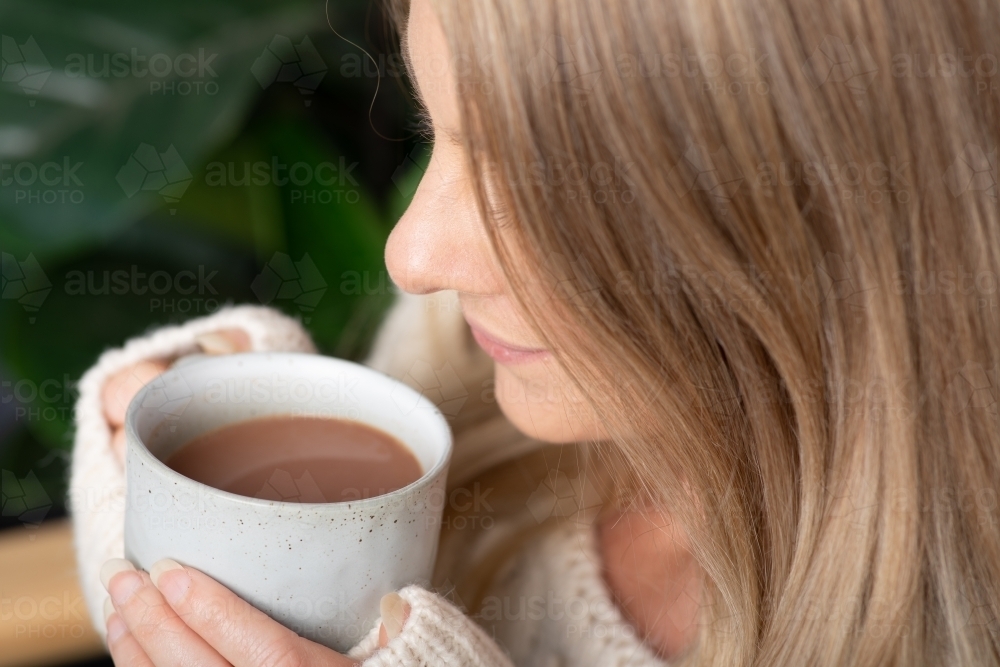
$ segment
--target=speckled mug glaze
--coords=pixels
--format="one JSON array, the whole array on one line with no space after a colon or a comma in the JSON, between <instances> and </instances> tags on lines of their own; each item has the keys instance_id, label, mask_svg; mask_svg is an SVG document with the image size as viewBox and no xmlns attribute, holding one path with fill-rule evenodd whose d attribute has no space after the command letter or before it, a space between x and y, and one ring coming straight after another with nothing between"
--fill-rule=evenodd
<instances>
[{"instance_id":1,"label":"speckled mug glaze","mask_svg":"<svg viewBox=\"0 0 1000 667\"><path fill-rule=\"evenodd\" d=\"M125 557L144 570L157 561L169 557L207 573L267 614L306 637L342 652L353 646L375 625L381 596L411 583L429 584L436 555L453 439L446 420L431 402L408 386L367 367L333 358L301 353L248 353L201 358L171 369L141 389L129 406L125 424L127 441L126 474ZM243 419L282 414L340 417L367 423L395 436L413 452L425 473L415 482L394 492L361 500L326 503L296 503L245 497L216 489L182 476L162 463L173 451L199 434Z\"/></svg>"}]
</instances>

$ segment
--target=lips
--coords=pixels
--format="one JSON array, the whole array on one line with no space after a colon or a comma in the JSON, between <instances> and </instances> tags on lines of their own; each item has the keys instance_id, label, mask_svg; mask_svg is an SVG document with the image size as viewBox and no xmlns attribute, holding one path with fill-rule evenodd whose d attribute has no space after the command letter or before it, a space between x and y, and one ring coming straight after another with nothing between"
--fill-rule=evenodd
<instances>
[{"instance_id":1,"label":"lips","mask_svg":"<svg viewBox=\"0 0 1000 667\"><path fill-rule=\"evenodd\" d=\"M508 365L522 364L543 359L549 355L549 351L545 349L538 349L526 348L509 345L486 333L482 328L470 322L470 329L476 341L485 352L498 363Z\"/></svg>"}]
</instances>

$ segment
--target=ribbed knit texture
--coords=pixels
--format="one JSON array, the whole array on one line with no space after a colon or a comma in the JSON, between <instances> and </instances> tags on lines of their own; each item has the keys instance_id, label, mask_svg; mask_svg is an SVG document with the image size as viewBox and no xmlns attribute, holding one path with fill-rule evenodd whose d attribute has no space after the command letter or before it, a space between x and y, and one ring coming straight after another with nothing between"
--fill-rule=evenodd
<instances>
[{"instance_id":1,"label":"ribbed knit texture","mask_svg":"<svg viewBox=\"0 0 1000 667\"><path fill-rule=\"evenodd\" d=\"M499 572L476 620L488 629L495 640L503 646L519 667L648 667L665 665L638 636L636 628L625 619L604 583L596 535L593 524L566 520L563 524L531 541Z\"/></svg>"}]
</instances>

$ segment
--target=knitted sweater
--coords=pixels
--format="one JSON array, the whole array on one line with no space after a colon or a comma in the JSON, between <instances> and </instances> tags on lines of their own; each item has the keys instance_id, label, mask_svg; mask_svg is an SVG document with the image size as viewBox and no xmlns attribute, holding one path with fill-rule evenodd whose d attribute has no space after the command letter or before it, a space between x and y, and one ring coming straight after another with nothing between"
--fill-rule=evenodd
<instances>
[{"instance_id":1,"label":"knitted sweater","mask_svg":"<svg viewBox=\"0 0 1000 667\"><path fill-rule=\"evenodd\" d=\"M349 654L367 667L406 667L422 665L463 665L489 667L651 666L664 664L639 637L619 611L602 579L594 532L591 524L569 522L530 541L501 570L486 598L497 602L497 613L481 625L445 597L414 585L398 591L412 608L400 634L378 650L379 621ZM99 633L105 635L102 609L106 594L99 580L100 566L109 558L123 556L125 472L110 448L111 434L102 410L101 393L106 380L117 371L146 358L174 358L200 352L195 340L200 334L235 327L248 333L252 351L317 351L299 322L269 308L237 305L177 326L163 327L127 342L123 347L106 351L81 379L75 414L76 426L69 494L81 583L90 614ZM492 363L471 341L454 292L424 296L401 295L381 328L366 364L417 387L428 371L447 370L434 401L448 401L448 376L466 386L476 386L492 368ZM465 479L488 467L537 447L539 443L518 435L500 414L471 424L454 420L455 442L450 477Z\"/></svg>"}]
</instances>

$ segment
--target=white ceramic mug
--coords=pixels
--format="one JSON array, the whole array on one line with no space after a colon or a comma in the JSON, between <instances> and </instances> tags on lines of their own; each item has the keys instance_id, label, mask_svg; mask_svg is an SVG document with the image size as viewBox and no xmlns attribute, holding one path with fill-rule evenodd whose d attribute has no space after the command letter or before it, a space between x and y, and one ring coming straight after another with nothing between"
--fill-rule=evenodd
<instances>
[{"instance_id":1,"label":"white ceramic mug","mask_svg":"<svg viewBox=\"0 0 1000 667\"><path fill-rule=\"evenodd\" d=\"M258 608L305 637L342 652L356 644L378 620L380 596L412 583L429 585L436 554L453 439L446 420L429 400L397 380L358 364L319 355L292 353L246 353L201 358L172 368L140 390L127 410L125 557L144 570L162 558L171 558L205 572ZM177 448L204 432L251 418L287 414L337 417L366 423L395 437L413 452L424 472L418 480L396 491L362 500L327 503L297 503L246 497L213 488L179 474L163 463Z\"/></svg>"}]
</instances>

